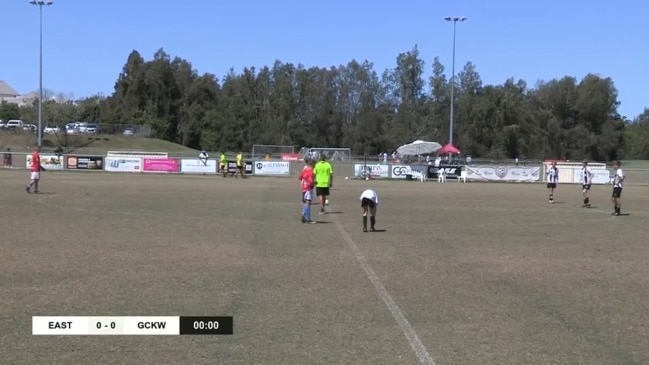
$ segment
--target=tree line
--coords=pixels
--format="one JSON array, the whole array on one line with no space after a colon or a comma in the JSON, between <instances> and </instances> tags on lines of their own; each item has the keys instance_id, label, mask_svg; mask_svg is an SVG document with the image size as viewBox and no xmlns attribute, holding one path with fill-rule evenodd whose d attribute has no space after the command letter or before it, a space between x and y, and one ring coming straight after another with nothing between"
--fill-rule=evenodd
<instances>
[{"instance_id":1,"label":"tree line","mask_svg":"<svg viewBox=\"0 0 649 365\"><path fill-rule=\"evenodd\" d=\"M211 150L249 150L253 144L290 145L297 147L349 147L357 155L392 151L400 145L418 139L448 142L452 82L454 82L455 114L454 143L465 154L480 158L552 158L606 161L617 159L649 159L649 108L632 120L622 117L617 110L619 103L613 80L592 73L579 80L569 76L536 83L532 88L523 80L508 79L501 85L484 85L474 63L468 62L452 81L447 77L445 68L436 56L432 63L432 74L427 80L424 76L426 66L416 47L397 56L395 67L378 74L371 62L351 60L348 64L330 68L310 67L277 61L272 66L244 68L239 74L232 69L221 79L210 73L199 74L188 60L170 56L162 48L147 62L138 51L132 51L115 83L113 94L109 96L95 95L74 104L70 101L45 103L45 116L48 121L61 125L72 120L109 124L151 124L154 136L193 148ZM12 111L5 105L0 108L0 115L18 112L25 120L35 120L35 106Z\"/></svg>"}]
</instances>

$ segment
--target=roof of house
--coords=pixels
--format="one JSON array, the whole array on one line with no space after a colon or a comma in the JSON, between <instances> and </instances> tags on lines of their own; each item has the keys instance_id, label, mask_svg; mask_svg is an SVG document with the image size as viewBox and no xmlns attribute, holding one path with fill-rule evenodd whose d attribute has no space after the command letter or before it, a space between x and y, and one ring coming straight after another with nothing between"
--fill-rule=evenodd
<instances>
[{"instance_id":1,"label":"roof of house","mask_svg":"<svg viewBox=\"0 0 649 365\"><path fill-rule=\"evenodd\" d=\"M8 84L4 81L0 79L0 96L5 96L16 97L20 95L19 93Z\"/></svg>"}]
</instances>

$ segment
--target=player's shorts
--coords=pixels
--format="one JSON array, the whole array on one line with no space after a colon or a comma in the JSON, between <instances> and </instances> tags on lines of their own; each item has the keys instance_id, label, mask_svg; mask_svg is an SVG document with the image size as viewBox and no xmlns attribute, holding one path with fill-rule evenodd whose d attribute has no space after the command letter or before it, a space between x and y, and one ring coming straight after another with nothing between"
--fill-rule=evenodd
<instances>
[{"instance_id":1,"label":"player's shorts","mask_svg":"<svg viewBox=\"0 0 649 365\"><path fill-rule=\"evenodd\" d=\"M376 206L376 205L374 201L368 198L363 198L361 201L361 207L366 208L364 207L375 208Z\"/></svg>"},{"instance_id":2,"label":"player's shorts","mask_svg":"<svg viewBox=\"0 0 649 365\"><path fill-rule=\"evenodd\" d=\"M226 169L226 165L225 164L221 164L220 166L220 170L223 171Z\"/></svg>"},{"instance_id":3,"label":"player's shorts","mask_svg":"<svg viewBox=\"0 0 649 365\"><path fill-rule=\"evenodd\" d=\"M547 183L547 188L556 189L557 184L555 183Z\"/></svg>"},{"instance_id":4,"label":"player's shorts","mask_svg":"<svg viewBox=\"0 0 649 365\"><path fill-rule=\"evenodd\" d=\"M319 196L327 196L331 193L329 193L329 188L327 187L316 187L316 195Z\"/></svg>"},{"instance_id":5,"label":"player's shorts","mask_svg":"<svg viewBox=\"0 0 649 365\"><path fill-rule=\"evenodd\" d=\"M582 184L582 190L586 190L586 191L590 190L591 186L591 184Z\"/></svg>"},{"instance_id":6,"label":"player's shorts","mask_svg":"<svg viewBox=\"0 0 649 365\"><path fill-rule=\"evenodd\" d=\"M622 188L620 187L614 187L613 190L612 197L615 198L620 198L622 193Z\"/></svg>"},{"instance_id":7,"label":"player's shorts","mask_svg":"<svg viewBox=\"0 0 649 365\"><path fill-rule=\"evenodd\" d=\"M33 180L39 180L40 178L40 172L31 172L30 179Z\"/></svg>"},{"instance_id":8,"label":"player's shorts","mask_svg":"<svg viewBox=\"0 0 649 365\"><path fill-rule=\"evenodd\" d=\"M313 197L313 191L311 190L303 192L302 193L302 202L304 203L307 201L312 201Z\"/></svg>"}]
</instances>

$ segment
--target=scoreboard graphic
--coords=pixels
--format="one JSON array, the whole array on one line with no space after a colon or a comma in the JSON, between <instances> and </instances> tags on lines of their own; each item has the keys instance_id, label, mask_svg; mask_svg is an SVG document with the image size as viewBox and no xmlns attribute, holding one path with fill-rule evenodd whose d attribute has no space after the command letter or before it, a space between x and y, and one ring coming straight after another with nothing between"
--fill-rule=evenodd
<instances>
[{"instance_id":1,"label":"scoreboard graphic","mask_svg":"<svg viewBox=\"0 0 649 365\"><path fill-rule=\"evenodd\" d=\"M57 336L68 335L202 335L233 335L233 317L222 316L220 317L206 316L92 316L33 316L32 321L32 335L53 335Z\"/></svg>"}]
</instances>

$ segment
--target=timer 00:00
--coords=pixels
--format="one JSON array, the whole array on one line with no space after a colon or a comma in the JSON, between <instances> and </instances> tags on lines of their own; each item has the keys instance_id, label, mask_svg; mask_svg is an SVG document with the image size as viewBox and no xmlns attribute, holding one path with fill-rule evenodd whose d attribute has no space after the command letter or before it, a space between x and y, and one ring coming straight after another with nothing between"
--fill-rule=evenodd
<instances>
[{"instance_id":1,"label":"timer 00:00","mask_svg":"<svg viewBox=\"0 0 649 365\"><path fill-rule=\"evenodd\" d=\"M219 328L219 322L217 321L195 321L193 324L194 329L199 330L207 329L210 330L215 330Z\"/></svg>"}]
</instances>

